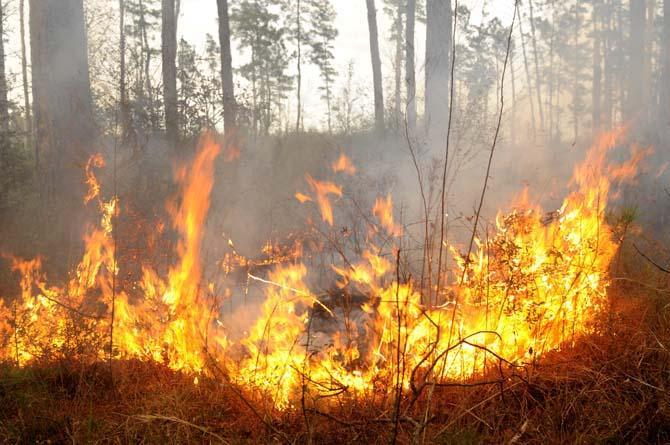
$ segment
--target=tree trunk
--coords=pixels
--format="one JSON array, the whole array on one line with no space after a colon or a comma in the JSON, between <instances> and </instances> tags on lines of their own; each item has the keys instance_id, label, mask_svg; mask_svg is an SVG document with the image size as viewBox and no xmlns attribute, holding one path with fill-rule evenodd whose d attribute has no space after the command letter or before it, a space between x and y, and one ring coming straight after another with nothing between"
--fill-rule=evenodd
<instances>
[{"instance_id":1,"label":"tree trunk","mask_svg":"<svg viewBox=\"0 0 670 445\"><path fill-rule=\"evenodd\" d=\"M662 55L662 68L660 92L660 114L661 124L666 133L670 128L670 0L663 0L663 14L662 37L661 47Z\"/></svg>"},{"instance_id":2,"label":"tree trunk","mask_svg":"<svg viewBox=\"0 0 670 445\"><path fill-rule=\"evenodd\" d=\"M302 82L301 49L301 17L300 0L296 0L297 12L297 34L296 38L297 48L297 111L296 128L296 132L300 132L301 114L302 110L301 109L302 104L301 97Z\"/></svg>"},{"instance_id":3,"label":"tree trunk","mask_svg":"<svg viewBox=\"0 0 670 445\"><path fill-rule=\"evenodd\" d=\"M162 70L166 136L169 143L175 150L177 145L179 136L179 121L177 101L176 72L176 47L177 43L176 32L175 0L162 0L162 30L161 34L162 50Z\"/></svg>"},{"instance_id":4,"label":"tree trunk","mask_svg":"<svg viewBox=\"0 0 670 445\"><path fill-rule=\"evenodd\" d=\"M551 21L551 25L549 55L549 87L548 96L546 102L546 111L548 118L548 132L549 140L554 140L554 99L556 83L556 65L555 61L556 47L556 22L557 12L554 4L554 6Z\"/></svg>"},{"instance_id":5,"label":"tree trunk","mask_svg":"<svg viewBox=\"0 0 670 445\"><path fill-rule=\"evenodd\" d=\"M410 133L413 134L416 126L416 86L415 63L415 49L414 45L415 39L415 26L416 0L407 0L407 11L406 36L405 40L406 50L406 59L405 63L407 91L407 123Z\"/></svg>"},{"instance_id":6,"label":"tree trunk","mask_svg":"<svg viewBox=\"0 0 670 445\"><path fill-rule=\"evenodd\" d=\"M48 219L51 230L44 234L48 241L78 239L80 234L74 213L81 208L80 200L83 193L82 168L94 146L97 133L93 117L93 111L87 55L87 43L82 0L29 0L32 77L32 86L35 119L36 145L40 147L40 159L38 173L40 195L44 202L43 215Z\"/></svg>"},{"instance_id":7,"label":"tree trunk","mask_svg":"<svg viewBox=\"0 0 670 445\"><path fill-rule=\"evenodd\" d=\"M531 27L531 35L533 48L535 71L535 87L537 99L540 122L540 128L542 132L544 129L544 117L541 89L542 84L540 74L540 67L537 45L533 4L532 0L529 0L530 23Z\"/></svg>"},{"instance_id":8,"label":"tree trunk","mask_svg":"<svg viewBox=\"0 0 670 445\"><path fill-rule=\"evenodd\" d=\"M529 101L531 113L531 122L532 126L533 140L535 140L537 131L536 126L535 110L534 101L532 98L532 84L529 66L526 49L525 40L523 32L522 24L521 15L519 8L516 8L518 20L518 26L520 35L523 58L527 84L528 88L529 96Z\"/></svg>"},{"instance_id":9,"label":"tree trunk","mask_svg":"<svg viewBox=\"0 0 670 445\"><path fill-rule=\"evenodd\" d=\"M644 109L644 118L650 122L653 116L652 109L654 109L655 77L653 74L654 62L653 57L654 53L655 35L655 26L656 0L647 0L647 8L645 21L646 25L645 38L645 52L644 75L643 85L645 86L643 99Z\"/></svg>"},{"instance_id":10,"label":"tree trunk","mask_svg":"<svg viewBox=\"0 0 670 445\"><path fill-rule=\"evenodd\" d=\"M573 92L572 102L573 124L573 141L576 142L579 136L580 127L579 126L580 121L579 112L581 111L578 106L580 94L579 63L578 57L579 39L581 29L580 0L577 0L575 6L575 28L573 32L573 58L572 62Z\"/></svg>"},{"instance_id":11,"label":"tree trunk","mask_svg":"<svg viewBox=\"0 0 670 445\"><path fill-rule=\"evenodd\" d=\"M125 143L129 140L130 134L130 114L128 105L128 101L126 81L126 47L125 24L125 0L119 0L119 92L120 110L121 138L123 143Z\"/></svg>"},{"instance_id":12,"label":"tree trunk","mask_svg":"<svg viewBox=\"0 0 670 445\"><path fill-rule=\"evenodd\" d=\"M25 120L25 145L28 150L30 150L32 145L33 127L29 90L27 63L27 56L25 36L25 0L20 0L19 5L20 31L21 55L22 78L24 102ZM39 155L37 148L35 151L35 165L37 166Z\"/></svg>"},{"instance_id":13,"label":"tree trunk","mask_svg":"<svg viewBox=\"0 0 670 445\"><path fill-rule=\"evenodd\" d=\"M646 4L645 0L630 0L630 31L628 72L629 76L628 81L626 115L627 119L631 120L637 117L643 106L644 94L645 34Z\"/></svg>"},{"instance_id":14,"label":"tree trunk","mask_svg":"<svg viewBox=\"0 0 670 445\"><path fill-rule=\"evenodd\" d=\"M403 48L403 16L402 9L399 5L396 12L395 27L396 38L395 39L395 55L394 78L394 92L395 124L397 129L401 128L403 120L402 103L401 95L402 87L402 68L403 64L402 60Z\"/></svg>"},{"instance_id":15,"label":"tree trunk","mask_svg":"<svg viewBox=\"0 0 670 445\"><path fill-rule=\"evenodd\" d=\"M381 61L379 49L377 21L375 4L374 0L366 0L368 16L369 34L371 56L373 75L374 95L375 117L375 128L378 133L383 133L384 129L384 114L383 91L382 80Z\"/></svg>"},{"instance_id":16,"label":"tree trunk","mask_svg":"<svg viewBox=\"0 0 670 445\"><path fill-rule=\"evenodd\" d=\"M612 73L614 58L612 32L612 6L609 4L609 0L605 0L608 2L605 9L606 13L604 19L605 32L604 47L604 71L603 106L602 115L604 119L604 125L605 129L610 130L613 122L612 118L613 108L613 71Z\"/></svg>"},{"instance_id":17,"label":"tree trunk","mask_svg":"<svg viewBox=\"0 0 670 445\"><path fill-rule=\"evenodd\" d=\"M511 110L510 131L510 141L513 147L516 145L517 125L516 110L517 106L516 101L516 80L514 64L514 54L513 47L510 51L510 56L509 61L510 65L509 69L511 76L512 102Z\"/></svg>"},{"instance_id":18,"label":"tree trunk","mask_svg":"<svg viewBox=\"0 0 670 445\"><path fill-rule=\"evenodd\" d=\"M449 100L450 92L449 83L451 63L450 56L452 45L452 21L451 0L428 0L426 14L427 21L426 26L425 92L425 107L424 116L429 147L433 147L446 139L446 123L449 110Z\"/></svg>"},{"instance_id":19,"label":"tree trunk","mask_svg":"<svg viewBox=\"0 0 670 445\"><path fill-rule=\"evenodd\" d=\"M0 0L0 148L2 151L1 155L4 157L7 153L9 144L9 121L8 98L7 77L6 79L5 62L4 33L4 27L3 25L5 17L4 8Z\"/></svg>"},{"instance_id":20,"label":"tree trunk","mask_svg":"<svg viewBox=\"0 0 670 445\"><path fill-rule=\"evenodd\" d=\"M593 25L593 40L594 38L593 49L592 100L592 123L593 131L596 132L601 128L601 82L602 78L601 59L601 37L600 30L598 26L599 15L598 7L594 4L592 17Z\"/></svg>"},{"instance_id":21,"label":"tree trunk","mask_svg":"<svg viewBox=\"0 0 670 445\"><path fill-rule=\"evenodd\" d=\"M235 130L236 125L236 103L234 93L233 73L232 64L231 47L230 30L228 8L228 0L217 0L219 21L219 33L221 65L221 76L223 92L224 122L224 129L227 134Z\"/></svg>"}]
</instances>

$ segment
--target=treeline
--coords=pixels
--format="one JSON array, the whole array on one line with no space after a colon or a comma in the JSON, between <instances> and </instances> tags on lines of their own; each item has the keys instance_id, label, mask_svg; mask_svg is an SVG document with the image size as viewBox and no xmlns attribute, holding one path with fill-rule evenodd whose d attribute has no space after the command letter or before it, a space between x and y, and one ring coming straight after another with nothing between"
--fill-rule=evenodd
<instances>
[{"instance_id":1,"label":"treeline","mask_svg":"<svg viewBox=\"0 0 670 445\"><path fill-rule=\"evenodd\" d=\"M318 73L323 119L322 131L337 135L365 131L405 138L439 153L445 142L451 107L455 142L487 138L497 118L501 88L507 97L503 132L509 142L562 142L575 140L621 123L632 123L658 139L667 134L670 121L670 5L668 0L522 0L515 6L514 1L471 3L448 0L365 0L366 17L350 17L367 23L372 77L363 79L363 92L357 82L355 66L339 72L334 55L347 57L337 45L336 9L332 0L216 0L219 35L207 35L204 52L179 36L179 18L186 3L179 0L28 0L6 0L0 4L0 33L16 33L20 42L21 77L7 78L5 41L0 39L0 124L1 214L34 189L47 204L66 195L74 204L81 166L102 139L123 147L130 153L141 153L151 140L162 139L174 152L193 141L206 129L252 137L304 132L305 128L305 68ZM510 49L511 59L505 67L509 26L513 12L516 16ZM463 150L452 158L457 163L472 155ZM503 69L509 73L501 83Z\"/></svg>"}]
</instances>

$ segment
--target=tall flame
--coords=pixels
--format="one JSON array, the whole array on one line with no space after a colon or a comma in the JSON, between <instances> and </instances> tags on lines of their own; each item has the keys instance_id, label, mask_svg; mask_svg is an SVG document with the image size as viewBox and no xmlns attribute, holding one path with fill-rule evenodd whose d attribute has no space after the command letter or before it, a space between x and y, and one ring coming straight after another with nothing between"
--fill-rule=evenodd
<instances>
[{"instance_id":1,"label":"tall flame","mask_svg":"<svg viewBox=\"0 0 670 445\"><path fill-rule=\"evenodd\" d=\"M88 231L84 256L63 288L47 284L39 258L27 261L13 259L13 269L21 275L21 294L8 304L0 304L0 358L24 363L41 358L75 354L80 344L90 345L92 360L105 355L113 320L114 356L155 360L177 370L206 373L213 362L248 392L276 409L289 409L300 396L313 403L354 394L387 394L393 387L414 388L428 382L470 378L504 363L519 366L595 331L597 318L607 303L608 269L617 248L604 216L613 183L631 179L648 150L635 150L631 161L617 166L607 163L607 154L624 137L623 129L602 136L574 172L572 190L558 210L548 215L523 195L511 213L498 213L495 229L478 240L469 256L450 246L455 263L453 275L462 278L441 290L442 306L426 306L417 282L401 279L399 247L377 247L370 236L358 260L335 262L330 266L339 276L340 293L368 296L356 318L331 309L308 284L310 271L293 252L285 264L269 260L263 264L274 265L267 278L255 277L265 288L265 299L251 328L233 347L218 319L218 300L210 287L202 284L201 249L214 179L214 163L221 148L207 137L191 164L176 171L182 199L169 210L179 237L178 260L164 278L149 265L144 265L137 296L114 286L114 274L118 273L111 231L118 201L103 202L94 186L103 216L99 226ZM340 185L306 176L312 194L295 195L304 202L313 201L319 206L323 223L335 224L330 196L343 196ZM372 210L380 225L396 241L403 235L394 218L392 197L378 198ZM222 270L251 262L235 253ZM325 320L338 328L331 335L314 331Z\"/></svg>"}]
</instances>

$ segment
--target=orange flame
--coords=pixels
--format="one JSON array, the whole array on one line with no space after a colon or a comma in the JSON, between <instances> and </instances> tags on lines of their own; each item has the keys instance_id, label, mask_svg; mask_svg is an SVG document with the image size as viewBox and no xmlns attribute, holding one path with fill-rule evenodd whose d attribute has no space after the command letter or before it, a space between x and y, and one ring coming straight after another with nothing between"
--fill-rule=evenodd
<instances>
[{"instance_id":1,"label":"orange flame","mask_svg":"<svg viewBox=\"0 0 670 445\"><path fill-rule=\"evenodd\" d=\"M329 196L332 195L339 197L343 196L341 187L331 182L315 180L311 175L307 174L306 179L314 195L317 204L321 213L322 220L332 226L333 224L333 211ZM313 200L311 197L302 193L296 193L296 199L302 203Z\"/></svg>"},{"instance_id":2,"label":"orange flame","mask_svg":"<svg viewBox=\"0 0 670 445\"><path fill-rule=\"evenodd\" d=\"M105 166L104 160L101 154L94 154L89 158L85 167L86 184L88 185L88 191L84 199L85 204L98 197L100 193L100 184L97 179L93 172L93 168L101 168Z\"/></svg>"},{"instance_id":3,"label":"orange flame","mask_svg":"<svg viewBox=\"0 0 670 445\"><path fill-rule=\"evenodd\" d=\"M341 153L339 157L332 165L332 169L335 174L341 172L351 176L353 176L357 171L350 158L343 153Z\"/></svg>"},{"instance_id":4,"label":"orange flame","mask_svg":"<svg viewBox=\"0 0 670 445\"><path fill-rule=\"evenodd\" d=\"M146 264L135 298L112 286L116 268L111 219L118 206L115 200L102 207L102 221L86 235L86 250L71 278L63 287L49 285L41 269L41 260L13 260L13 269L21 275L21 291L13 308L0 304L0 359L11 359L23 364L38 358L81 354L81 344L90 345L90 356L97 360L105 354L113 304L115 309L113 355L155 360L182 371L207 372L209 363L218 363L234 382L273 408L288 409L302 396L314 402L347 394L375 395L400 385L406 389L422 383L469 378L503 362L518 366L532 361L545 352L559 349L596 330L596 322L607 302L608 270L617 248L604 217L613 182L630 181L648 150L635 150L629 163L609 165L607 155L623 137L623 129L602 136L574 172L571 192L550 219L525 193L510 213L497 215L495 230L479 240L469 258L450 246L456 265L452 275L464 278L441 289L442 306L426 306L417 282L400 280L392 258L398 251L396 247L382 248L369 241L359 259L330 264L340 278L341 291L369 296L358 317L331 335L313 331L313 322L321 316L338 326L339 316L308 286L310 269L299 261L300 249L286 255L289 264L275 264L267 278L248 274L265 288L260 314L233 349L218 319L214 286L203 282L200 256L214 178L214 162L221 148L206 137L192 163L176 171L182 199L170 212L179 237L179 259L164 278ZM313 196L297 194L298 199L317 202L324 221L334 224L329 195L342 196L342 189L333 183L317 181L307 176ZM378 199L372 211L387 232L398 233L390 197ZM268 256L279 250L271 244L265 250ZM251 264L234 252L236 262Z\"/></svg>"},{"instance_id":5,"label":"orange flame","mask_svg":"<svg viewBox=\"0 0 670 445\"><path fill-rule=\"evenodd\" d=\"M393 210L393 201L391 195L389 195L385 198L377 198L372 213L379 220L381 225L390 235L399 236L402 234L402 227L396 225L394 221Z\"/></svg>"}]
</instances>

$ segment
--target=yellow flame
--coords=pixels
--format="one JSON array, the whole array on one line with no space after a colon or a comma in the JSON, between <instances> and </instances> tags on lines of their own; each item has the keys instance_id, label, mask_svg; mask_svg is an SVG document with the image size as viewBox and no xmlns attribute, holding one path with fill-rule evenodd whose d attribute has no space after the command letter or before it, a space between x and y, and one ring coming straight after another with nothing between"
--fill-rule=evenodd
<instances>
[{"instance_id":1,"label":"yellow flame","mask_svg":"<svg viewBox=\"0 0 670 445\"><path fill-rule=\"evenodd\" d=\"M112 221L118 206L116 199L100 205L103 215L100 226L87 232L85 253L65 287L50 286L41 270L41 260L13 260L12 267L21 277L21 293L13 304L0 304L0 358L25 363L38 358L80 354L80 345L89 345L92 360L105 355L114 301L114 355L160 361L174 369L206 373L213 362L236 383L275 409L289 409L304 395L313 402L345 394L382 395L399 386L408 389L424 383L469 378L503 362L521 366L547 351L559 349L580 336L594 332L598 317L607 303L608 269L617 248L604 217L613 182L630 181L648 150L634 150L631 161L617 166L607 163L607 154L624 137L623 129L601 136L582 164L575 168L570 192L559 209L548 215L532 203L527 190L516 200L513 212L497 214L495 229L479 240L469 257L450 246L456 265L450 276L464 277L443 288L441 306L425 306L421 288L413 280L399 281L394 258L398 248L384 249L369 242L358 260L330 265L340 277L341 292L368 296L357 319L343 320L308 286L310 269L299 261L301 248L286 250L268 242L262 264L274 265L268 277L249 275L265 288L260 314L238 343L229 341L218 317L214 286L202 280L201 247L214 177L214 162L221 148L206 137L192 162L176 172L182 200L170 208L174 227L179 235L178 260L163 279L150 265L145 265L134 296L112 286L116 271ZM312 195L296 195L317 203L324 221L333 225L333 213L329 195L342 196L342 189L333 183L317 181L307 175ZM372 211L387 233L401 234L393 218L392 197L378 199ZM341 327L325 341L313 327L319 317ZM224 273L236 265L248 266L253 263L235 252L230 241L234 253L222 262ZM275 254L287 261L272 261Z\"/></svg>"},{"instance_id":2,"label":"yellow flame","mask_svg":"<svg viewBox=\"0 0 670 445\"><path fill-rule=\"evenodd\" d=\"M314 194L314 198L320 210L321 214L322 220L332 226L333 224L333 212L332 205L329 198L329 195L333 195L338 197L342 197L342 189L339 185L326 181L319 181L313 178L311 175L307 174L305 178ZM296 199L302 203L313 200L311 197L302 193L296 193Z\"/></svg>"}]
</instances>

